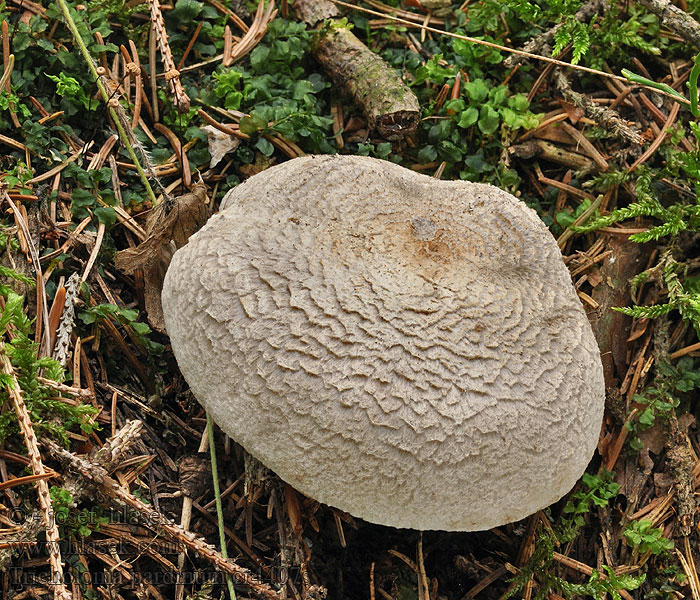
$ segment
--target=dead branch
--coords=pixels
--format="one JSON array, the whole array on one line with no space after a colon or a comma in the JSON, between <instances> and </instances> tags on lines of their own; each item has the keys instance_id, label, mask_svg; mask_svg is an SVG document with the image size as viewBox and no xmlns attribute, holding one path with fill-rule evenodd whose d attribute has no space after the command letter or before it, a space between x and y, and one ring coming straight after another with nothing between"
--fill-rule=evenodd
<instances>
[{"instance_id":1,"label":"dead branch","mask_svg":"<svg viewBox=\"0 0 700 600\"><path fill-rule=\"evenodd\" d=\"M53 454L65 462L103 492L121 503L136 510L146 524L153 529L167 534L174 540L178 541L210 562L224 572L232 576L238 583L247 587L257 595L270 600L278 600L279 596L270 586L262 582L249 571L229 559L224 559L221 554L210 545L190 532L184 530L152 506L146 504L118 484L104 468L70 452L50 441L46 443Z\"/></svg>"},{"instance_id":2,"label":"dead branch","mask_svg":"<svg viewBox=\"0 0 700 600\"><path fill-rule=\"evenodd\" d=\"M23 392L19 384L12 364L5 350L5 344L0 341L0 370L8 379L5 385L12 400L17 417L20 429L24 438L32 469L33 475L44 475L46 470L43 464L36 437L28 410L23 398ZM36 480L36 485L40 508L43 514L46 533L46 539L51 569L51 580L54 592L54 600L71 600L72 596L66 589L60 549L60 538L57 524L54 518L48 484L44 478Z\"/></svg>"},{"instance_id":3,"label":"dead branch","mask_svg":"<svg viewBox=\"0 0 700 600\"><path fill-rule=\"evenodd\" d=\"M694 18L684 11L671 3L670 0L639 0L639 3L658 16L660 23L666 25L676 32L684 39L700 49L700 25Z\"/></svg>"},{"instance_id":4,"label":"dead branch","mask_svg":"<svg viewBox=\"0 0 700 600\"><path fill-rule=\"evenodd\" d=\"M331 18L339 14L335 6L327 0L296 0L294 10L298 18L311 27L316 27L319 35L314 54L326 72L339 87L348 91L367 118L370 126L386 139L397 140L409 135L417 128L420 110L416 96L403 81L396 71L370 50L348 29Z\"/></svg>"},{"instance_id":5,"label":"dead branch","mask_svg":"<svg viewBox=\"0 0 700 600\"><path fill-rule=\"evenodd\" d=\"M611 133L635 145L640 146L643 144L643 138L636 132L630 128L616 111L596 105L591 99L580 93L573 90L569 81L564 73L561 69L556 69L554 75L554 82L557 88L562 94L567 101L584 110L585 114Z\"/></svg>"},{"instance_id":6,"label":"dead branch","mask_svg":"<svg viewBox=\"0 0 700 600\"><path fill-rule=\"evenodd\" d=\"M527 159L538 157L553 163L560 164L576 170L592 170L595 166L591 160L581 154L567 150L559 146L544 140L538 139L532 139L508 148L509 154L518 158Z\"/></svg>"}]
</instances>

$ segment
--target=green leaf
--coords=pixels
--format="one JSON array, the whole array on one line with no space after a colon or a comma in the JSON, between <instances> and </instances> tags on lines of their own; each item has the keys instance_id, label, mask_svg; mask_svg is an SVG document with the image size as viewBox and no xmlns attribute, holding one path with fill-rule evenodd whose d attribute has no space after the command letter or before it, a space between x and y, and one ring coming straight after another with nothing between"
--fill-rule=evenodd
<instances>
[{"instance_id":1,"label":"green leaf","mask_svg":"<svg viewBox=\"0 0 700 600\"><path fill-rule=\"evenodd\" d=\"M508 91L507 87L502 85L491 89L489 92L489 100L491 104L496 105L501 105L506 99Z\"/></svg>"},{"instance_id":2,"label":"green leaf","mask_svg":"<svg viewBox=\"0 0 700 600\"><path fill-rule=\"evenodd\" d=\"M629 440L630 448L633 450L637 452L641 451L644 447L644 446L639 437L636 436Z\"/></svg>"},{"instance_id":3,"label":"green leaf","mask_svg":"<svg viewBox=\"0 0 700 600\"><path fill-rule=\"evenodd\" d=\"M500 118L499 114L490 105L486 104L481 107L479 120L478 121L478 128L485 134L492 134L498 129Z\"/></svg>"},{"instance_id":4,"label":"green leaf","mask_svg":"<svg viewBox=\"0 0 700 600\"><path fill-rule=\"evenodd\" d=\"M376 145L375 151L375 155L379 158L385 159L391 154L392 148L391 143L387 142L383 142Z\"/></svg>"},{"instance_id":5,"label":"green leaf","mask_svg":"<svg viewBox=\"0 0 700 600\"><path fill-rule=\"evenodd\" d=\"M467 128L471 126L476 123L479 117L479 113L477 108L473 107L470 107L461 113L460 118L457 124L458 126L463 128Z\"/></svg>"},{"instance_id":6,"label":"green leaf","mask_svg":"<svg viewBox=\"0 0 700 600\"><path fill-rule=\"evenodd\" d=\"M472 101L475 103L479 103L486 99L489 93L489 88L486 82L480 78L464 84L464 90Z\"/></svg>"},{"instance_id":7,"label":"green leaf","mask_svg":"<svg viewBox=\"0 0 700 600\"><path fill-rule=\"evenodd\" d=\"M465 110L466 106L464 99L460 98L449 100L444 105L445 110L449 113L456 113L454 114L460 113Z\"/></svg>"},{"instance_id":8,"label":"green leaf","mask_svg":"<svg viewBox=\"0 0 700 600\"><path fill-rule=\"evenodd\" d=\"M433 145L426 145L421 148L418 153L417 158L420 163L429 163L435 161L437 158L437 151Z\"/></svg>"},{"instance_id":9,"label":"green leaf","mask_svg":"<svg viewBox=\"0 0 700 600\"><path fill-rule=\"evenodd\" d=\"M314 87L309 81L305 80L296 81L292 89L292 96L295 100L299 100L303 99L306 95L315 93Z\"/></svg>"},{"instance_id":10,"label":"green leaf","mask_svg":"<svg viewBox=\"0 0 700 600\"><path fill-rule=\"evenodd\" d=\"M132 322L131 324L135 332L141 335L147 335L151 333L151 329L146 323L138 322Z\"/></svg>"},{"instance_id":11,"label":"green leaf","mask_svg":"<svg viewBox=\"0 0 700 600\"><path fill-rule=\"evenodd\" d=\"M358 155L363 156L369 156L371 152L372 152L374 148L372 144L370 143L358 143L358 147L357 151Z\"/></svg>"},{"instance_id":12,"label":"green leaf","mask_svg":"<svg viewBox=\"0 0 700 600\"><path fill-rule=\"evenodd\" d=\"M48 78L56 83L56 93L60 96L67 96L72 97L78 94L81 90L81 86L77 79L61 73L57 76L46 74Z\"/></svg>"},{"instance_id":13,"label":"green leaf","mask_svg":"<svg viewBox=\"0 0 700 600\"><path fill-rule=\"evenodd\" d=\"M505 124L513 129L517 129L522 125L523 121L522 117L510 108L504 107L499 109L499 112Z\"/></svg>"},{"instance_id":14,"label":"green leaf","mask_svg":"<svg viewBox=\"0 0 700 600\"><path fill-rule=\"evenodd\" d=\"M224 106L227 110L236 110L240 109L241 103L243 99L243 95L242 92L236 91L231 91L225 95Z\"/></svg>"},{"instance_id":15,"label":"green leaf","mask_svg":"<svg viewBox=\"0 0 700 600\"><path fill-rule=\"evenodd\" d=\"M448 140L443 140L438 143L438 152L441 157L449 162L455 163L461 161L462 157L462 150L457 147L454 143Z\"/></svg>"},{"instance_id":16,"label":"green leaf","mask_svg":"<svg viewBox=\"0 0 700 600\"><path fill-rule=\"evenodd\" d=\"M508 98L507 105L515 111L519 112L523 112L529 109L530 104L527 98L524 94L517 94Z\"/></svg>"},{"instance_id":17,"label":"green leaf","mask_svg":"<svg viewBox=\"0 0 700 600\"><path fill-rule=\"evenodd\" d=\"M138 317L138 311L133 309L129 309L119 308L115 307L116 309L115 313L123 318L124 321L131 323L135 321Z\"/></svg>"},{"instance_id":18,"label":"green leaf","mask_svg":"<svg viewBox=\"0 0 700 600\"><path fill-rule=\"evenodd\" d=\"M274 151L274 147L266 138L260 137L256 143L255 146L262 154L268 157L272 155Z\"/></svg>"},{"instance_id":19,"label":"green leaf","mask_svg":"<svg viewBox=\"0 0 700 600\"><path fill-rule=\"evenodd\" d=\"M494 170L494 166L486 159L483 150L479 150L476 154L471 155L465 158L464 163L472 173L483 174Z\"/></svg>"},{"instance_id":20,"label":"green leaf","mask_svg":"<svg viewBox=\"0 0 700 600\"><path fill-rule=\"evenodd\" d=\"M253 50L250 55L250 62L252 67L256 69L264 65L268 58L270 54L270 46L266 45L258 44Z\"/></svg>"},{"instance_id":21,"label":"green leaf","mask_svg":"<svg viewBox=\"0 0 700 600\"><path fill-rule=\"evenodd\" d=\"M100 222L105 224L107 228L111 227L117 220L117 216L114 208L110 207L105 207L99 206L94 211L95 216L98 220Z\"/></svg>"},{"instance_id":22,"label":"green leaf","mask_svg":"<svg viewBox=\"0 0 700 600\"><path fill-rule=\"evenodd\" d=\"M204 5L202 3L195 0L177 0L174 10L169 14L181 23L186 23L190 22L200 14Z\"/></svg>"},{"instance_id":23,"label":"green leaf","mask_svg":"<svg viewBox=\"0 0 700 600\"><path fill-rule=\"evenodd\" d=\"M454 77L456 73L456 67L445 67L439 64L443 57L440 53L431 58L422 66L415 70L415 77L412 83L413 86L421 85L428 81L437 85L442 85L446 79Z\"/></svg>"},{"instance_id":24,"label":"green leaf","mask_svg":"<svg viewBox=\"0 0 700 600\"><path fill-rule=\"evenodd\" d=\"M655 419L654 411L651 407L647 407L639 416L638 420L640 424L645 428L649 428L653 426Z\"/></svg>"},{"instance_id":25,"label":"green leaf","mask_svg":"<svg viewBox=\"0 0 700 600\"><path fill-rule=\"evenodd\" d=\"M239 124L239 128L241 132L247 135L252 135L256 134L259 130L257 125L253 119L249 116L245 116L240 119Z\"/></svg>"}]
</instances>

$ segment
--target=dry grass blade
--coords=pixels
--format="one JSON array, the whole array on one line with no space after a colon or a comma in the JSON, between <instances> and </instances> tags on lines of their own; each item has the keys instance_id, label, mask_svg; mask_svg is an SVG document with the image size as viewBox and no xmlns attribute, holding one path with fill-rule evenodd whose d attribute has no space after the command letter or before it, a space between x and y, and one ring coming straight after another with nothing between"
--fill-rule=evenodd
<instances>
[{"instance_id":1,"label":"dry grass blade","mask_svg":"<svg viewBox=\"0 0 700 600\"><path fill-rule=\"evenodd\" d=\"M49 320L48 315L47 299L39 256L37 250L34 245L26 221L18 207L9 196L3 187L0 191L0 197L4 197L10 206L13 212L18 225L27 245L27 250L31 258L36 275L37 285L37 309L40 313L37 317L37 328L40 321L48 325ZM51 349L48 328L43 326L39 354L41 356L49 356Z\"/></svg>"},{"instance_id":2,"label":"dry grass blade","mask_svg":"<svg viewBox=\"0 0 700 600\"><path fill-rule=\"evenodd\" d=\"M21 151L26 152L27 150L25 145L4 135L0 134L0 142L10 147L17 149Z\"/></svg>"},{"instance_id":3,"label":"dry grass blade","mask_svg":"<svg viewBox=\"0 0 700 600\"><path fill-rule=\"evenodd\" d=\"M407 20L412 21L417 25L422 24L441 25L445 22L441 19L428 15L428 20L426 23L426 15L421 15L411 12L395 8L376 0L367 0L366 3L381 12L385 15L389 16L391 15L403 18Z\"/></svg>"},{"instance_id":4,"label":"dry grass blade","mask_svg":"<svg viewBox=\"0 0 700 600\"><path fill-rule=\"evenodd\" d=\"M193 47L201 31L204 22L199 22L196 27L195 31L191 37L185 50L177 66L177 68L179 71L182 67Z\"/></svg>"},{"instance_id":5,"label":"dry grass blade","mask_svg":"<svg viewBox=\"0 0 700 600\"><path fill-rule=\"evenodd\" d=\"M206 0L207 3L213 6L218 10L227 16L242 32L246 33L249 29L245 22L232 10L216 0Z\"/></svg>"},{"instance_id":6,"label":"dry grass blade","mask_svg":"<svg viewBox=\"0 0 700 600\"><path fill-rule=\"evenodd\" d=\"M106 227L104 222L99 222L96 241L90 255L81 279L81 283L86 281L92 268L96 261L101 248L105 233Z\"/></svg>"},{"instance_id":7,"label":"dry grass blade","mask_svg":"<svg viewBox=\"0 0 700 600\"><path fill-rule=\"evenodd\" d=\"M579 226L587 222L589 218L593 215L600 205L602 200L602 196L597 197L591 204L573 223L574 226ZM569 227L557 238L557 242L560 248L563 248L567 241L575 234Z\"/></svg>"},{"instance_id":8,"label":"dry grass blade","mask_svg":"<svg viewBox=\"0 0 700 600\"><path fill-rule=\"evenodd\" d=\"M233 62L232 49L233 51L233 37L230 26L226 24L224 31L224 47L223 52L222 65L226 67L230 66Z\"/></svg>"},{"instance_id":9,"label":"dry grass blade","mask_svg":"<svg viewBox=\"0 0 700 600\"><path fill-rule=\"evenodd\" d=\"M231 63L241 58L247 54L257 45L264 35L270 22L275 18L277 11L273 2L270 2L266 9L264 0L259 0L255 16L250 28L243 37L239 43L232 48L230 55L230 59Z\"/></svg>"},{"instance_id":10,"label":"dry grass blade","mask_svg":"<svg viewBox=\"0 0 700 600\"><path fill-rule=\"evenodd\" d=\"M47 327L49 331L50 339L49 347L53 349L54 347L61 316L65 305L66 295L66 290L65 286L60 286L56 292L49 314L48 324Z\"/></svg>"},{"instance_id":11,"label":"dry grass blade","mask_svg":"<svg viewBox=\"0 0 700 600\"><path fill-rule=\"evenodd\" d=\"M26 183L29 185L42 182L51 178L64 169L71 163L84 156L84 154L92 145L91 141L85 148L81 148L73 153L72 155L55 167L31 179Z\"/></svg>"},{"instance_id":12,"label":"dry grass blade","mask_svg":"<svg viewBox=\"0 0 700 600\"><path fill-rule=\"evenodd\" d=\"M135 73L135 94L132 123L132 130L138 126L140 119L143 91L143 79L141 73L141 67L137 48L134 42L130 38L129 45L133 62L136 68Z\"/></svg>"},{"instance_id":13,"label":"dry grass blade","mask_svg":"<svg viewBox=\"0 0 700 600\"><path fill-rule=\"evenodd\" d=\"M11 69L8 68L10 64L10 48L9 29L7 21L3 19L0 30L0 34L2 41L2 50L3 72L2 79L0 82L0 90L11 92L9 74L11 74Z\"/></svg>"},{"instance_id":14,"label":"dry grass blade","mask_svg":"<svg viewBox=\"0 0 700 600\"><path fill-rule=\"evenodd\" d=\"M0 78L0 90L11 93L11 85L10 80L14 65L15 57L10 52L10 39L7 21L3 19L1 28L2 46L3 72ZM12 104L10 104L9 109L10 117L15 128L20 128L20 123Z\"/></svg>"},{"instance_id":15,"label":"dry grass blade","mask_svg":"<svg viewBox=\"0 0 700 600\"><path fill-rule=\"evenodd\" d=\"M591 142L577 129L565 121L560 124L560 127L575 139L577 143L585 150L589 157L595 161L603 171L607 171L609 167L607 160L602 156Z\"/></svg>"},{"instance_id":16,"label":"dry grass blade","mask_svg":"<svg viewBox=\"0 0 700 600\"><path fill-rule=\"evenodd\" d=\"M674 103L669 113L669 115L663 127L654 141L649 147L632 165L628 171L631 172L648 160L665 140L668 129L673 125L680 109L680 104Z\"/></svg>"},{"instance_id":17,"label":"dry grass blade","mask_svg":"<svg viewBox=\"0 0 700 600\"><path fill-rule=\"evenodd\" d=\"M418 587L420 600L430 600L430 594L427 576L424 562L423 545L423 532L420 532L417 544L418 585Z\"/></svg>"},{"instance_id":18,"label":"dry grass blade","mask_svg":"<svg viewBox=\"0 0 700 600\"><path fill-rule=\"evenodd\" d=\"M676 554L687 577L693 600L700 600L700 584L695 566L695 562L687 535L684 538L684 546L685 554L678 549L676 550Z\"/></svg>"},{"instance_id":19,"label":"dry grass blade","mask_svg":"<svg viewBox=\"0 0 700 600\"><path fill-rule=\"evenodd\" d=\"M152 19L150 29L148 49L149 55L149 71L151 94L151 104L153 112L153 120L157 122L160 116L159 113L157 89L156 81L157 79L157 61L156 57L157 51L157 36L155 23Z\"/></svg>"},{"instance_id":20,"label":"dry grass blade","mask_svg":"<svg viewBox=\"0 0 700 600\"><path fill-rule=\"evenodd\" d=\"M0 79L0 89L9 93L10 80L14 65L14 55L9 55L6 60L3 61L3 73Z\"/></svg>"},{"instance_id":21,"label":"dry grass blade","mask_svg":"<svg viewBox=\"0 0 700 600\"><path fill-rule=\"evenodd\" d=\"M176 135L171 130L161 123L155 123L154 128L159 132L165 136L172 147L175 155L181 164L183 182L185 186L189 188L191 185L191 175L189 161L180 141Z\"/></svg>"}]
</instances>

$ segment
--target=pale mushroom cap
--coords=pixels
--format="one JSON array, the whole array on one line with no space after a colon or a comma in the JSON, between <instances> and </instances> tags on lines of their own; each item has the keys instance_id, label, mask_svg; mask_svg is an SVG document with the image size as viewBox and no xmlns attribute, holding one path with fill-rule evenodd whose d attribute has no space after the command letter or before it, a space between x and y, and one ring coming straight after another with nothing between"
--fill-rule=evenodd
<instances>
[{"instance_id":1,"label":"pale mushroom cap","mask_svg":"<svg viewBox=\"0 0 700 600\"><path fill-rule=\"evenodd\" d=\"M374 523L425 530L483 530L523 518L563 497L581 476L597 444L603 412L604 382L598 348L554 239L534 211L508 193L488 185L436 180L384 161L361 157L316 156L295 159L262 172L227 193L220 212L175 255L166 277L162 297L166 324L178 363L194 394L223 430L283 479L305 494Z\"/></svg>"}]
</instances>

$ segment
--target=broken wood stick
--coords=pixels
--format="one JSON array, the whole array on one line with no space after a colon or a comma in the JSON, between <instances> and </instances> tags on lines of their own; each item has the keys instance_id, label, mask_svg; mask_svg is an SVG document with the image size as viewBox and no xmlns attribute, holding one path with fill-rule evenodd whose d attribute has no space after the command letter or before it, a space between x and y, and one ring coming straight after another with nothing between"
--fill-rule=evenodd
<instances>
[{"instance_id":1,"label":"broken wood stick","mask_svg":"<svg viewBox=\"0 0 700 600\"><path fill-rule=\"evenodd\" d=\"M415 131L420 117L418 99L394 69L368 48L343 24L333 18L339 16L338 9L329 0L296 0L293 7L297 18L316 30L319 38L314 45L314 55L335 84L348 91L368 119L369 126L385 138L392 141L402 139Z\"/></svg>"}]
</instances>

